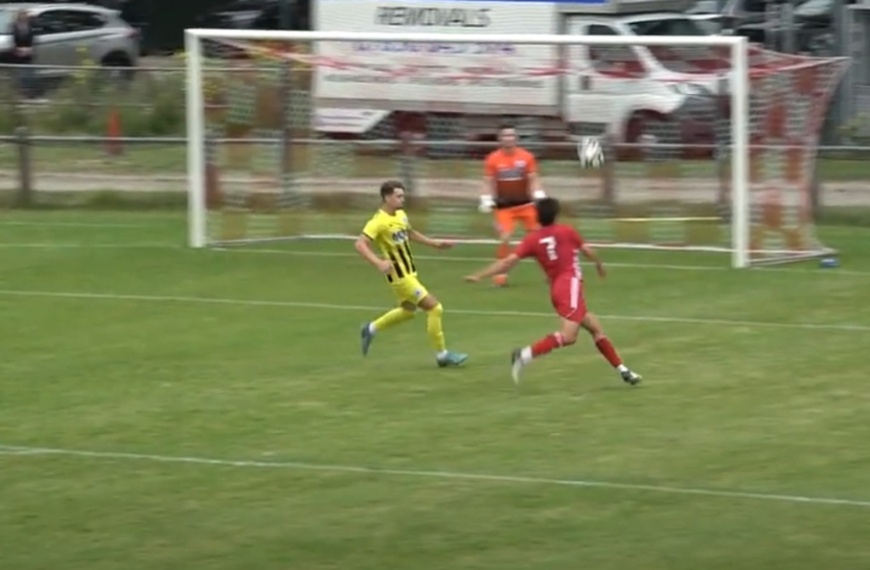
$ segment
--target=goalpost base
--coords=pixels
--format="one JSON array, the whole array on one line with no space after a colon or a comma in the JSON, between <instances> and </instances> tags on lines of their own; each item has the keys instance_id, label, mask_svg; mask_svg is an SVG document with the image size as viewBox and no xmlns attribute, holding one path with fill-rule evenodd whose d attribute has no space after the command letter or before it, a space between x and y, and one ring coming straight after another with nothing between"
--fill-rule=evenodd
<instances>
[{"instance_id":1,"label":"goalpost base","mask_svg":"<svg viewBox=\"0 0 870 570\"><path fill-rule=\"evenodd\" d=\"M789 254L781 257L763 258L753 259L752 265L761 267L765 266L782 265L822 259L828 257L837 257L839 254L839 250L827 248L821 251L803 252L786 252Z\"/></svg>"}]
</instances>

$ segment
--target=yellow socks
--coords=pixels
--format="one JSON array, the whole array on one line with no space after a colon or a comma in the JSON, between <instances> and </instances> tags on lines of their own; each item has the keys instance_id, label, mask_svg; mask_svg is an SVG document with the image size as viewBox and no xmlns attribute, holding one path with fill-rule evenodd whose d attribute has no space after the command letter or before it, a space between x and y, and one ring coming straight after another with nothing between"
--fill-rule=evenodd
<instances>
[{"instance_id":1,"label":"yellow socks","mask_svg":"<svg viewBox=\"0 0 870 570\"><path fill-rule=\"evenodd\" d=\"M433 346L438 353L443 353L446 349L446 344L442 324L443 307L440 303L427 312L427 333Z\"/></svg>"},{"instance_id":2,"label":"yellow socks","mask_svg":"<svg viewBox=\"0 0 870 570\"><path fill-rule=\"evenodd\" d=\"M442 323L443 307L440 303L427 312L427 333L433 347L439 355L446 353L446 343ZM414 317L415 313L400 307L398 307L387 312L377 319L369 324L369 332L373 334L395 326Z\"/></svg>"},{"instance_id":3,"label":"yellow socks","mask_svg":"<svg viewBox=\"0 0 870 570\"><path fill-rule=\"evenodd\" d=\"M374 321L369 326L371 332L379 332L413 318L414 316L414 311L409 311L401 307L399 307L389 311Z\"/></svg>"}]
</instances>

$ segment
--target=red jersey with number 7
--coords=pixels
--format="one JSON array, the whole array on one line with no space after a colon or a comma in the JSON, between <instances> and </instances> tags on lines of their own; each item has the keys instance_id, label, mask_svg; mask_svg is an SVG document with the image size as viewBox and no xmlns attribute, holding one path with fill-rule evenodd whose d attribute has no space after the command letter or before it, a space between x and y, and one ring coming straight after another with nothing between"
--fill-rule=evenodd
<instances>
[{"instance_id":1,"label":"red jersey with number 7","mask_svg":"<svg viewBox=\"0 0 870 570\"><path fill-rule=\"evenodd\" d=\"M573 277L582 280L582 272L579 260L580 250L584 243L582 238L573 227L562 224L553 224L526 235L513 253L521 258L534 257L548 278L551 285L564 278L569 278Z\"/></svg>"}]
</instances>

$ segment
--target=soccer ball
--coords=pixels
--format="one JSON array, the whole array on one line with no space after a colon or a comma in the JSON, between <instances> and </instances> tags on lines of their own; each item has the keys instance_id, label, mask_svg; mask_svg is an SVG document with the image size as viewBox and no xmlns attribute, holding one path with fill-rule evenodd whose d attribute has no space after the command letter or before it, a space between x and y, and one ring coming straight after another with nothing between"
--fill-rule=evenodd
<instances>
[{"instance_id":1,"label":"soccer ball","mask_svg":"<svg viewBox=\"0 0 870 570\"><path fill-rule=\"evenodd\" d=\"M594 137L582 137L577 145L577 152L578 158L583 168L597 168L602 166L604 162L604 152L600 141Z\"/></svg>"}]
</instances>

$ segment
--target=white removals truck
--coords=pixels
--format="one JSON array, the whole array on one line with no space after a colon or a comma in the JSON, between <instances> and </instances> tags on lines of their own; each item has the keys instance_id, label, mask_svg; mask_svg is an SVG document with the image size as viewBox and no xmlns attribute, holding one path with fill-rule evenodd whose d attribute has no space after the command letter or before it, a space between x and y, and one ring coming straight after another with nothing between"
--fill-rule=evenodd
<instances>
[{"instance_id":1,"label":"white removals truck","mask_svg":"<svg viewBox=\"0 0 870 570\"><path fill-rule=\"evenodd\" d=\"M428 130L428 138L459 139L490 138L502 118L530 118L539 128L577 134L611 133L619 140L632 142L645 132L670 142L711 143L717 103L721 98L723 72L729 67L727 51L695 47L596 46L567 46L475 43L463 44L446 41L438 44L414 42L323 42L313 47L317 56L314 93L318 129L324 132L364 135L387 123L394 129ZM695 20L683 13L692 0L312 0L314 28L322 31L471 34L669 35L673 36L702 35L709 33Z\"/></svg>"}]
</instances>

